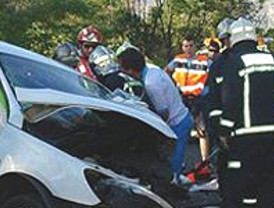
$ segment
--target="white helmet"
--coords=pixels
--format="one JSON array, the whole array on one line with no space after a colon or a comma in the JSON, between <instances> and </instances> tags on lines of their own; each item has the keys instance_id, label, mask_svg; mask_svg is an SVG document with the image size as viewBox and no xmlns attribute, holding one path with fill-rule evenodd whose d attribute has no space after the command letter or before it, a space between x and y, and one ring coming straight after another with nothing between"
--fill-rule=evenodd
<instances>
[{"instance_id":1,"label":"white helmet","mask_svg":"<svg viewBox=\"0 0 274 208\"><path fill-rule=\"evenodd\" d=\"M217 29L218 37L219 39L228 38L229 34L229 29L230 25L234 22L234 20L230 18L225 18L217 25Z\"/></svg>"},{"instance_id":2,"label":"white helmet","mask_svg":"<svg viewBox=\"0 0 274 208\"><path fill-rule=\"evenodd\" d=\"M119 67L117 62L115 60L115 52L110 49L103 46L97 46L90 54L89 59L89 63L92 64L93 64L93 70L97 77L98 76L104 76L114 72L119 71Z\"/></svg>"},{"instance_id":3,"label":"white helmet","mask_svg":"<svg viewBox=\"0 0 274 208\"><path fill-rule=\"evenodd\" d=\"M118 56L127 49L130 48L132 48L138 51L140 51L140 49L133 45L129 42L124 42L116 51L116 56Z\"/></svg>"},{"instance_id":4,"label":"white helmet","mask_svg":"<svg viewBox=\"0 0 274 208\"><path fill-rule=\"evenodd\" d=\"M257 41L256 31L255 30L255 26L248 20L242 17L240 17L230 25L229 29L230 37L230 42L231 46L232 46L239 42L246 40L250 40Z\"/></svg>"}]
</instances>

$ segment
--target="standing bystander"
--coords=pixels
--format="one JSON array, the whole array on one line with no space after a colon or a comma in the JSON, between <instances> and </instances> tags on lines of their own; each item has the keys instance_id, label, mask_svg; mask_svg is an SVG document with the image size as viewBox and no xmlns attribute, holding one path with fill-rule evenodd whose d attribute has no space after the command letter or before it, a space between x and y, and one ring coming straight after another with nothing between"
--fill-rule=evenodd
<instances>
[{"instance_id":1,"label":"standing bystander","mask_svg":"<svg viewBox=\"0 0 274 208\"><path fill-rule=\"evenodd\" d=\"M209 149L209 139L206 132L205 128L204 115L205 97L204 97L207 93L207 88L205 88L205 84L207 80L208 76L208 68L209 60L207 56L203 54L199 54L197 55L194 53L195 49L195 44L193 39L190 35L184 38L182 44L182 48L183 54L176 55L174 59L166 66L165 71L171 75L177 86L180 90L183 96L183 100L186 105L190 110L194 118L194 127L197 132L200 143L200 149L202 160L205 161L208 155Z\"/></svg>"}]
</instances>

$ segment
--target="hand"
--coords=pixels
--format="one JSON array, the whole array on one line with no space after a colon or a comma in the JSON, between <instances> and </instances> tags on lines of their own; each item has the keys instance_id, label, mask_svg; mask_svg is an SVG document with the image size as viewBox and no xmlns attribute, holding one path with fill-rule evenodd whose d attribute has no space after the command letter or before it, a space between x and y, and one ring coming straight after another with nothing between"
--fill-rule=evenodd
<instances>
[{"instance_id":1,"label":"hand","mask_svg":"<svg viewBox=\"0 0 274 208\"><path fill-rule=\"evenodd\" d=\"M174 69L166 67L165 69L164 69L167 74L171 75L174 71Z\"/></svg>"},{"instance_id":2,"label":"hand","mask_svg":"<svg viewBox=\"0 0 274 208\"><path fill-rule=\"evenodd\" d=\"M163 110L159 110L158 113L163 120L168 123L169 119L169 113L167 109L161 109Z\"/></svg>"}]
</instances>

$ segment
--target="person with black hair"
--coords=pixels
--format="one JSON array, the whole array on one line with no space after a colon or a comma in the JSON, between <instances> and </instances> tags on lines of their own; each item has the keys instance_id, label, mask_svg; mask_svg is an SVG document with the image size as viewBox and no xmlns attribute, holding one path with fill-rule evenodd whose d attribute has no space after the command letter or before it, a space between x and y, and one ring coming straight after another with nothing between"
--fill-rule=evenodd
<instances>
[{"instance_id":1,"label":"person with black hair","mask_svg":"<svg viewBox=\"0 0 274 208\"><path fill-rule=\"evenodd\" d=\"M178 138L175 151L171 161L171 168L173 169L174 175L172 182L183 187L187 187L191 185L191 181L187 177L182 174L183 164L186 145L189 133L193 125L193 119L187 107L183 103L179 92L171 79L165 71L154 65L150 64L146 64L144 56L138 49L130 47L122 51L118 56L118 61L121 67L125 72L130 74L141 80L156 113L161 116L174 131Z\"/></svg>"}]
</instances>

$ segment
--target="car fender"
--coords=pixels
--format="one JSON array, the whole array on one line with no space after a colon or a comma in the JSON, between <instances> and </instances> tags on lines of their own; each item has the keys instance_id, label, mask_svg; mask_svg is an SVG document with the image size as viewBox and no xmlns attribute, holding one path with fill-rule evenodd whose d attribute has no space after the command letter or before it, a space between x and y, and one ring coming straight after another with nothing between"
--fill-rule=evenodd
<instances>
[{"instance_id":1,"label":"car fender","mask_svg":"<svg viewBox=\"0 0 274 208\"><path fill-rule=\"evenodd\" d=\"M50 145L7 123L0 131L0 177L9 173L21 173L32 177L41 183L50 191L53 196L69 201L85 205L95 205L101 202L99 199L89 186L84 174L84 170L88 168L87 164L75 157L73 157L66 153Z\"/></svg>"}]
</instances>

